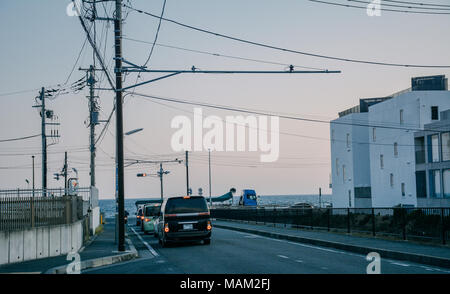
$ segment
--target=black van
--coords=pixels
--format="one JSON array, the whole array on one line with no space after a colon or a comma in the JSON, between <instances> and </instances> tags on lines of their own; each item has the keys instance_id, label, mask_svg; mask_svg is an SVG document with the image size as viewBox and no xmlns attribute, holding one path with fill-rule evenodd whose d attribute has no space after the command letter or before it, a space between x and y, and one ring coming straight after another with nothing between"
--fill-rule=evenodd
<instances>
[{"instance_id":1,"label":"black van","mask_svg":"<svg viewBox=\"0 0 450 294\"><path fill-rule=\"evenodd\" d=\"M202 196L186 196L182 197L172 197L164 200L158 220L158 238L160 243L163 247L169 242L195 241L202 240L205 245L210 244L212 227L210 216L210 212L207 205L206 199Z\"/></svg>"}]
</instances>

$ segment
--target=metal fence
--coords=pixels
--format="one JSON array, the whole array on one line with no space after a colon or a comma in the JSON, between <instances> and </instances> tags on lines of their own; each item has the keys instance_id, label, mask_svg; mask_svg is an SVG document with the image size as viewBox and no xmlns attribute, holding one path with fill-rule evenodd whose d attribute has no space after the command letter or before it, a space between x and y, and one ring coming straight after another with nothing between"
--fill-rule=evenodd
<instances>
[{"instance_id":1,"label":"metal fence","mask_svg":"<svg viewBox=\"0 0 450 294\"><path fill-rule=\"evenodd\" d=\"M41 189L20 189L0 190L0 199L7 197L15 197L22 198L33 197L38 198L53 197L74 196L78 196L82 197L83 201L89 201L91 191L89 187L81 187L74 190L72 189L58 188L46 189L45 191Z\"/></svg>"},{"instance_id":2,"label":"metal fence","mask_svg":"<svg viewBox=\"0 0 450 294\"><path fill-rule=\"evenodd\" d=\"M439 242L446 244L450 238L450 208L332 208L295 208L260 207L256 208L211 208L211 216L218 219L245 221L264 224L281 225L296 228L319 229L330 231L339 231L347 233L354 233L369 234L374 236L381 235L396 238L424 241Z\"/></svg>"},{"instance_id":3,"label":"metal fence","mask_svg":"<svg viewBox=\"0 0 450 294\"><path fill-rule=\"evenodd\" d=\"M77 221L83 219L83 201L81 196L41 197L11 196L0 195L0 231L15 230L20 230L44 226L65 224L69 224Z\"/></svg>"}]
</instances>

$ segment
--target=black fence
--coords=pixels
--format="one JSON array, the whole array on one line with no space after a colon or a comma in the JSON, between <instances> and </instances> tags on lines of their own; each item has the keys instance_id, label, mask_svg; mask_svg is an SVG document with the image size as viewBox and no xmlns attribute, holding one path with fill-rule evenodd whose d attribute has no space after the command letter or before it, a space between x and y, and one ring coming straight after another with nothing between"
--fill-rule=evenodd
<instances>
[{"instance_id":1,"label":"black fence","mask_svg":"<svg viewBox=\"0 0 450 294\"><path fill-rule=\"evenodd\" d=\"M42 197L8 196L2 196L0 199L0 231L19 230L52 225L70 224L83 219L83 200L81 196Z\"/></svg>"},{"instance_id":2,"label":"black fence","mask_svg":"<svg viewBox=\"0 0 450 294\"><path fill-rule=\"evenodd\" d=\"M298 208L257 207L253 208L212 208L211 213L212 217L219 219L245 221L260 224L282 225L286 227L313 229L351 233L369 234L373 236L389 236L396 239L425 241L447 243L449 239L450 217L450 208L327 208L316 209L306 208Z\"/></svg>"}]
</instances>

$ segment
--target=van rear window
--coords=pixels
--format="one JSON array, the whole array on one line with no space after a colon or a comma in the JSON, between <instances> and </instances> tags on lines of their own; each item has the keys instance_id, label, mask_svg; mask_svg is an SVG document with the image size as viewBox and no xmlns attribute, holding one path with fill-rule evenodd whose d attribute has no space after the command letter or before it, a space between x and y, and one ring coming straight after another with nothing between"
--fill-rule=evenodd
<instances>
[{"instance_id":1,"label":"van rear window","mask_svg":"<svg viewBox=\"0 0 450 294\"><path fill-rule=\"evenodd\" d=\"M156 205L158 206L147 206L145 209L145 216L156 216L158 213L161 207L159 206L161 205Z\"/></svg>"},{"instance_id":2,"label":"van rear window","mask_svg":"<svg viewBox=\"0 0 450 294\"><path fill-rule=\"evenodd\" d=\"M197 197L183 198L179 198L172 198L167 201L165 209L165 213L169 214L186 213L208 212L207 204L204 197Z\"/></svg>"}]
</instances>

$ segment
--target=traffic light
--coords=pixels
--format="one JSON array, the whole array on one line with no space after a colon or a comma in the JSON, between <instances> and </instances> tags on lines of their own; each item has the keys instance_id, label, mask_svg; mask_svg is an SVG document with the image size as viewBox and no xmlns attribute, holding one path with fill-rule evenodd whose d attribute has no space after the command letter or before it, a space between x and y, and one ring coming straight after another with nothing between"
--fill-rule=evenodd
<instances>
[{"instance_id":1,"label":"traffic light","mask_svg":"<svg viewBox=\"0 0 450 294\"><path fill-rule=\"evenodd\" d=\"M145 173L139 173L138 172L137 177L145 177L148 175Z\"/></svg>"}]
</instances>

